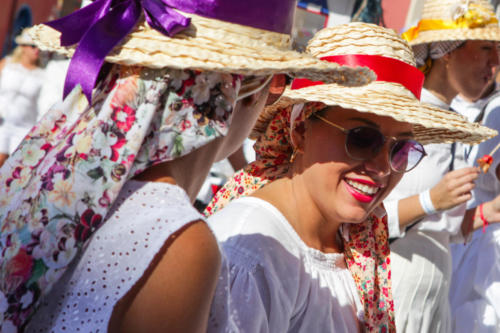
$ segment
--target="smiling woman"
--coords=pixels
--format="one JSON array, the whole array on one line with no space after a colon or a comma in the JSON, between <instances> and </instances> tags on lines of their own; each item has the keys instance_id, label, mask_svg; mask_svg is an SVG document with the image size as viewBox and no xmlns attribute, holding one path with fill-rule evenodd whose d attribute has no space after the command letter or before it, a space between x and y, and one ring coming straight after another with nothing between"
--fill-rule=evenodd
<instances>
[{"instance_id":1,"label":"smiling woman","mask_svg":"<svg viewBox=\"0 0 500 333\"><path fill-rule=\"evenodd\" d=\"M261 114L251 136L256 139L257 160L242 170L219 192L207 211L211 215L209 222L222 246L224 255L223 272L211 310L210 331L217 331L226 326L237 326L245 332L276 332L303 331L318 332L395 331L387 228L382 201L397 184L405 172L415 167L426 154L420 143L454 141L460 139L470 142L482 141L494 133L486 128L469 124L461 116L418 102L424 77L416 68L411 48L392 31L378 26L360 23L353 23L321 30L309 43L308 52L321 59L357 66L367 66L377 74L378 80L362 87L348 87L296 78L280 100ZM229 201L245 195L252 195L237 199L222 209Z\"/></svg>"}]
</instances>

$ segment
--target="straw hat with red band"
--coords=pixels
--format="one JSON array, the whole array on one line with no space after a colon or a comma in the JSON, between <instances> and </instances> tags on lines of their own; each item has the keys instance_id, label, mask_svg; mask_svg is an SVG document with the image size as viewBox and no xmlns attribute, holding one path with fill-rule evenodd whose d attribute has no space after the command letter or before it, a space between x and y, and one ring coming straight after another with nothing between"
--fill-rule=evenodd
<instances>
[{"instance_id":1,"label":"straw hat with red band","mask_svg":"<svg viewBox=\"0 0 500 333\"><path fill-rule=\"evenodd\" d=\"M255 139L263 133L269 121L279 109L294 104L309 102L321 102L325 104L385 116L389 116L399 121L414 124L415 139L424 144L460 141L468 143L478 143L496 135L496 131L474 123L467 122L465 118L453 112L420 103L419 98L425 76L415 67L415 60L410 46L393 31L372 24L360 23L349 23L349 24L328 28L318 32L308 45L307 52L318 58L350 66L366 66L375 72L378 80L361 87L347 87L304 79L295 79L287 89L279 101L265 110L260 117L251 135Z\"/></svg>"}]
</instances>

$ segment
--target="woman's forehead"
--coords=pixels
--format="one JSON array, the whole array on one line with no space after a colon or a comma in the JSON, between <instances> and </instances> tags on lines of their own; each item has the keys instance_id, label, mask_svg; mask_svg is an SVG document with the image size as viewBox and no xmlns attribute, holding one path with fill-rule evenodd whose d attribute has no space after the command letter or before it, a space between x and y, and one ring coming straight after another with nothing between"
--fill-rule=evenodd
<instances>
[{"instance_id":1,"label":"woman's forehead","mask_svg":"<svg viewBox=\"0 0 500 333\"><path fill-rule=\"evenodd\" d=\"M334 122L340 122L354 126L368 126L377 128L385 134L390 134L394 136L405 136L412 135L413 131L413 124L399 121L389 116L380 115L369 112L364 112L353 109L348 109L337 106L332 106L321 111L326 118Z\"/></svg>"}]
</instances>

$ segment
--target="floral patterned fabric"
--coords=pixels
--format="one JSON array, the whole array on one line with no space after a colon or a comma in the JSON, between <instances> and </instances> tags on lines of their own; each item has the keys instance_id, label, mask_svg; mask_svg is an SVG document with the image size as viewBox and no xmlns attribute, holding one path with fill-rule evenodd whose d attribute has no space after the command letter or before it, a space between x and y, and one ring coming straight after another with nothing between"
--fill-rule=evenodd
<instances>
[{"instance_id":1,"label":"floral patterned fabric","mask_svg":"<svg viewBox=\"0 0 500 333\"><path fill-rule=\"evenodd\" d=\"M386 217L380 218L373 213L368 220L361 223L348 225L348 234L344 236L344 252L347 265L355 281L365 312L365 328L367 332L395 332L394 309L391 286L390 253L388 238L388 229ZM249 195L269 182L284 176L288 173L293 147L290 141L292 106L279 110L268 124L265 131L257 140L254 146L257 156L256 160L234 175L216 194L212 201L207 207L205 213L208 216L223 208L227 203L239 197ZM293 126L297 126L315 112L324 108L324 104L316 102L305 103L301 111L293 121Z\"/></svg>"},{"instance_id":2,"label":"floral patterned fabric","mask_svg":"<svg viewBox=\"0 0 500 333\"><path fill-rule=\"evenodd\" d=\"M47 294L65 271L67 267L95 230L105 222L107 213L126 181L153 165L178 158L227 133L236 97L241 85L241 77L237 75L169 69L154 70L145 68L114 65L95 90L92 105L88 105L79 88L75 88L64 101L57 104L35 125L0 171L0 313L0 332L14 332L24 326L34 312L41 296Z\"/></svg>"}]
</instances>

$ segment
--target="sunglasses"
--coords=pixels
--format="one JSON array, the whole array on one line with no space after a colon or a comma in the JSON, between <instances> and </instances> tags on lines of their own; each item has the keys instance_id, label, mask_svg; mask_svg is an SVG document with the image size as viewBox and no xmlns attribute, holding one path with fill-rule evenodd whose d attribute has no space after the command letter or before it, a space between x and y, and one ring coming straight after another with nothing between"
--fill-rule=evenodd
<instances>
[{"instance_id":1,"label":"sunglasses","mask_svg":"<svg viewBox=\"0 0 500 333\"><path fill-rule=\"evenodd\" d=\"M350 129L346 129L316 114L312 115L321 120L327 124L340 130L346 134L345 146L345 150L348 156L355 160L364 161L374 158L381 150L386 142L390 140L393 141L390 149L389 156L390 165L392 170L399 173L407 172L415 168L426 154L424 147L417 141L409 139L398 139L394 137L386 137L378 130L372 127L366 126L357 127Z\"/></svg>"},{"instance_id":2,"label":"sunglasses","mask_svg":"<svg viewBox=\"0 0 500 333\"><path fill-rule=\"evenodd\" d=\"M245 76L242 81L241 87L238 94L237 100L240 100L250 96L256 93L262 89L269 84L269 93L266 101L265 106L268 106L273 104L280 98L284 91L287 85L292 80L285 74L276 74L269 76Z\"/></svg>"}]
</instances>

